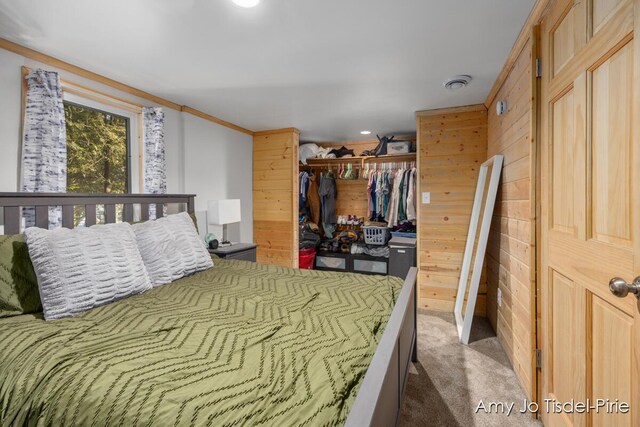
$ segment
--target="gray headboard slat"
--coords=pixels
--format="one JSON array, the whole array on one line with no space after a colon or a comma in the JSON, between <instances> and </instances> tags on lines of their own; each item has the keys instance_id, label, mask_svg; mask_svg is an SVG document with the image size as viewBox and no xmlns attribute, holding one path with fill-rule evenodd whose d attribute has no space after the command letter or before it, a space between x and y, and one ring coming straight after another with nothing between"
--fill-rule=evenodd
<instances>
[{"instance_id":1,"label":"gray headboard slat","mask_svg":"<svg viewBox=\"0 0 640 427\"><path fill-rule=\"evenodd\" d=\"M143 221L147 221L149 218L149 204L147 203L145 203L141 205L141 220Z\"/></svg>"},{"instance_id":2,"label":"gray headboard slat","mask_svg":"<svg viewBox=\"0 0 640 427\"><path fill-rule=\"evenodd\" d=\"M133 222L134 218L134 212L133 205L129 204L125 205L124 206L124 220L128 222Z\"/></svg>"},{"instance_id":3,"label":"gray headboard slat","mask_svg":"<svg viewBox=\"0 0 640 427\"><path fill-rule=\"evenodd\" d=\"M141 220L149 219L149 206L155 205L158 218L163 215L163 206L170 204L178 204L183 211L185 206L188 213L194 213L194 207L195 195L187 194L90 194L64 193L34 193L0 192L0 206L4 211L4 226L5 234L20 234L21 222L21 207L35 207L35 218L37 226L44 228L48 227L48 207L62 206L62 222L64 227L73 229L74 207L79 206L85 207L86 225L92 225L96 223L96 205L105 205L105 223L111 223L116 222L116 205L124 205L124 221L134 221L134 205L141 204Z\"/></svg>"},{"instance_id":4,"label":"gray headboard slat","mask_svg":"<svg viewBox=\"0 0 640 427\"><path fill-rule=\"evenodd\" d=\"M12 207L4 207L4 222L5 234L12 235L20 233L20 226L21 222L20 215L20 208L11 206Z\"/></svg>"},{"instance_id":5,"label":"gray headboard slat","mask_svg":"<svg viewBox=\"0 0 640 427\"><path fill-rule=\"evenodd\" d=\"M96 224L97 218L97 211L96 204L85 204L85 225L88 227Z\"/></svg>"},{"instance_id":6,"label":"gray headboard slat","mask_svg":"<svg viewBox=\"0 0 640 427\"><path fill-rule=\"evenodd\" d=\"M36 227L44 228L48 228L49 222L49 210L47 206L35 206L35 223Z\"/></svg>"},{"instance_id":7,"label":"gray headboard slat","mask_svg":"<svg viewBox=\"0 0 640 427\"><path fill-rule=\"evenodd\" d=\"M70 205L67 205L62 207L62 223L63 227L72 229L73 227L74 229L74 206Z\"/></svg>"}]
</instances>

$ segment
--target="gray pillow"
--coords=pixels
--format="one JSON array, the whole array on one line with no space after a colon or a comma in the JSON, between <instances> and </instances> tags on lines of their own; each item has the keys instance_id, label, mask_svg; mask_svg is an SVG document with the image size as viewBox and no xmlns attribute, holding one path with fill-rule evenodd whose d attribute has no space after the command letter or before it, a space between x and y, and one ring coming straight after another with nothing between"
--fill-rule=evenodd
<instances>
[{"instance_id":1,"label":"gray pillow","mask_svg":"<svg viewBox=\"0 0 640 427\"><path fill-rule=\"evenodd\" d=\"M151 282L154 287L163 285L199 271L213 267L213 262L190 217L186 212L132 225L134 230L141 255L150 277Z\"/></svg>"},{"instance_id":2,"label":"gray pillow","mask_svg":"<svg viewBox=\"0 0 640 427\"><path fill-rule=\"evenodd\" d=\"M36 274L45 320L51 320L67 317L128 296L141 293L151 288L151 283L138 249L133 228L127 223L97 225L87 228L46 230L38 228L28 228L25 232L25 237Z\"/></svg>"}]
</instances>

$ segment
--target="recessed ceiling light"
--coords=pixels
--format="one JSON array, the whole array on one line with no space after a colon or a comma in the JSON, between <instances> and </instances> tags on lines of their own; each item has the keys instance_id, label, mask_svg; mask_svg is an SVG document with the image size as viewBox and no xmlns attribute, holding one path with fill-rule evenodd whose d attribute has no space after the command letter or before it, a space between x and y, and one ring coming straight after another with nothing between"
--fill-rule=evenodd
<instances>
[{"instance_id":1,"label":"recessed ceiling light","mask_svg":"<svg viewBox=\"0 0 640 427\"><path fill-rule=\"evenodd\" d=\"M371 131L366 130L359 132L363 135L370 135L371 133Z\"/></svg>"},{"instance_id":2,"label":"recessed ceiling light","mask_svg":"<svg viewBox=\"0 0 640 427\"><path fill-rule=\"evenodd\" d=\"M469 84L472 79L470 75L457 75L450 78L442 84L444 87L451 90L455 90L460 89L465 87Z\"/></svg>"},{"instance_id":3,"label":"recessed ceiling light","mask_svg":"<svg viewBox=\"0 0 640 427\"><path fill-rule=\"evenodd\" d=\"M249 8L257 6L259 4L260 0L231 0L237 5L245 8Z\"/></svg>"}]
</instances>

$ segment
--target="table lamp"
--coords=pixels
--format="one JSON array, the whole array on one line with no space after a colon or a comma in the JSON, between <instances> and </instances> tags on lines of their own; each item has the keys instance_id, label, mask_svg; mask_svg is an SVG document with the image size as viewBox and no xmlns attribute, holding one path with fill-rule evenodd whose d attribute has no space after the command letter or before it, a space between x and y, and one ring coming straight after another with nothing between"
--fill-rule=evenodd
<instances>
[{"instance_id":1,"label":"table lamp","mask_svg":"<svg viewBox=\"0 0 640 427\"><path fill-rule=\"evenodd\" d=\"M213 225L223 225L223 240L221 243L222 246L227 246L231 244L228 240L228 232L227 225L233 223L241 222L241 201L238 199L225 199L227 200L208 201L208 224Z\"/></svg>"}]
</instances>

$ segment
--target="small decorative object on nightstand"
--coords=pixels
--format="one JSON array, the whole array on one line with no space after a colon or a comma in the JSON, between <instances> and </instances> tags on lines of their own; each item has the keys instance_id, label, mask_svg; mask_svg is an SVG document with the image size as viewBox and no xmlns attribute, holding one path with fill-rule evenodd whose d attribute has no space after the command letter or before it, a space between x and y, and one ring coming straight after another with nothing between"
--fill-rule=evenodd
<instances>
[{"instance_id":1,"label":"small decorative object on nightstand","mask_svg":"<svg viewBox=\"0 0 640 427\"><path fill-rule=\"evenodd\" d=\"M228 259L236 259L249 261L256 262L256 250L258 246L257 244L236 243L230 246L219 247L216 249L209 249L209 252L216 255L221 258Z\"/></svg>"}]
</instances>

